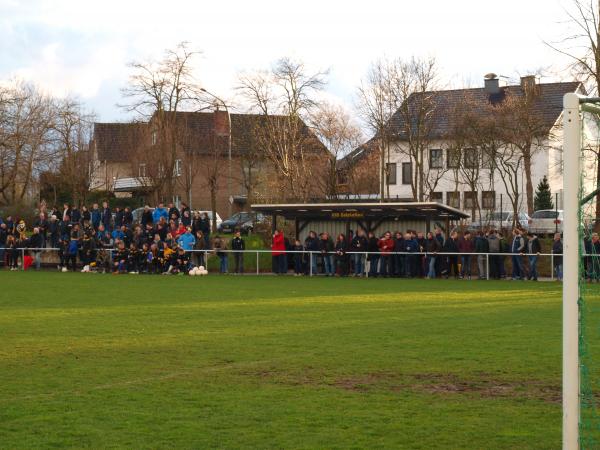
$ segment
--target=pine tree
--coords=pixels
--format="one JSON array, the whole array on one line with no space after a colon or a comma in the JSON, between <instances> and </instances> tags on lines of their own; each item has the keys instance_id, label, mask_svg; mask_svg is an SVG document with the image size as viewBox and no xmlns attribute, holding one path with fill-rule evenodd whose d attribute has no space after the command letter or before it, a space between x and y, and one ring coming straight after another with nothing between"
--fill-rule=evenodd
<instances>
[{"instance_id":1,"label":"pine tree","mask_svg":"<svg viewBox=\"0 0 600 450\"><path fill-rule=\"evenodd\" d=\"M546 176L544 176L542 180L539 182L534 199L534 211L552 209L554 208L549 184Z\"/></svg>"}]
</instances>

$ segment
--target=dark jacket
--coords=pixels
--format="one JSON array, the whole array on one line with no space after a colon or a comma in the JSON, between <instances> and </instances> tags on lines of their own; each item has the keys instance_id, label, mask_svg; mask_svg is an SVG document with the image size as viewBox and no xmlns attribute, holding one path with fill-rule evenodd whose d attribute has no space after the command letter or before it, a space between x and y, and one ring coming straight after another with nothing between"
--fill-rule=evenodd
<instances>
[{"instance_id":1,"label":"dark jacket","mask_svg":"<svg viewBox=\"0 0 600 450\"><path fill-rule=\"evenodd\" d=\"M458 253L459 249L458 244L458 239L454 239L450 238L446 240L446 241L443 248L443 251L447 253ZM451 256L455 256L457 255L453 255Z\"/></svg>"},{"instance_id":2,"label":"dark jacket","mask_svg":"<svg viewBox=\"0 0 600 450\"><path fill-rule=\"evenodd\" d=\"M425 244L424 248L427 253L436 253L441 251L442 247L437 239L434 237L434 238L425 240Z\"/></svg>"},{"instance_id":3,"label":"dark jacket","mask_svg":"<svg viewBox=\"0 0 600 450\"><path fill-rule=\"evenodd\" d=\"M245 250L245 244L244 240L240 237L234 237L231 242L231 246L232 250Z\"/></svg>"},{"instance_id":4,"label":"dark jacket","mask_svg":"<svg viewBox=\"0 0 600 450\"><path fill-rule=\"evenodd\" d=\"M145 211L145 209L142 213L141 217L140 222L144 227L148 224L152 224L153 222L152 210Z\"/></svg>"},{"instance_id":5,"label":"dark jacket","mask_svg":"<svg viewBox=\"0 0 600 450\"><path fill-rule=\"evenodd\" d=\"M368 242L366 237L364 236L359 236L357 235L353 237L353 238L350 245L350 251L357 252L361 251L365 251L367 250Z\"/></svg>"},{"instance_id":6,"label":"dark jacket","mask_svg":"<svg viewBox=\"0 0 600 450\"><path fill-rule=\"evenodd\" d=\"M542 249L541 248L541 244L538 238L536 237L529 239L527 242L527 252L530 254L534 254L541 253Z\"/></svg>"},{"instance_id":7,"label":"dark jacket","mask_svg":"<svg viewBox=\"0 0 600 450\"><path fill-rule=\"evenodd\" d=\"M308 251L319 251L319 239L315 237L314 238L309 236L305 240L304 246L307 252Z\"/></svg>"},{"instance_id":8,"label":"dark jacket","mask_svg":"<svg viewBox=\"0 0 600 450\"><path fill-rule=\"evenodd\" d=\"M488 241L485 237L481 236L477 236L475 239L475 252L478 253L488 253L489 251L489 245Z\"/></svg>"},{"instance_id":9,"label":"dark jacket","mask_svg":"<svg viewBox=\"0 0 600 450\"><path fill-rule=\"evenodd\" d=\"M563 257L562 255L563 251L563 247L562 240L557 240L559 241L554 241L552 247L552 253L554 254L558 254L561 256L554 256L554 264L557 265L561 265L563 262Z\"/></svg>"}]
</instances>

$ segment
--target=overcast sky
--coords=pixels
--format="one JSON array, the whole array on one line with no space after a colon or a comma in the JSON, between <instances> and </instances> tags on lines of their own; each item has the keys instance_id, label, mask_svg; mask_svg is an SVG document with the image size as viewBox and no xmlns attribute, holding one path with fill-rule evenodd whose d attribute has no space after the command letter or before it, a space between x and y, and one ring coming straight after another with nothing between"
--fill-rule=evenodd
<instances>
[{"instance_id":1,"label":"overcast sky","mask_svg":"<svg viewBox=\"0 0 600 450\"><path fill-rule=\"evenodd\" d=\"M572 4L569 0L435 1L348 0L344 1L308 0L292 2L271 0L189 1L119 0L86 1L48 0L0 0L0 80L16 77L31 81L55 95L76 95L96 112L101 121L125 120L127 116L115 104L120 101L119 89L127 83L127 61L160 57L165 48L173 48L179 41L188 41L203 53L197 64L197 75L204 88L230 99L239 71L267 68L279 57L288 56L303 60L311 69L329 69L328 94L351 108L356 88L372 61L382 56L436 56L444 81L449 87L480 86L485 73L491 72L512 77L545 68L548 75L544 80L570 79L566 60L545 45L543 41L556 41L570 33L564 10Z\"/></svg>"}]
</instances>

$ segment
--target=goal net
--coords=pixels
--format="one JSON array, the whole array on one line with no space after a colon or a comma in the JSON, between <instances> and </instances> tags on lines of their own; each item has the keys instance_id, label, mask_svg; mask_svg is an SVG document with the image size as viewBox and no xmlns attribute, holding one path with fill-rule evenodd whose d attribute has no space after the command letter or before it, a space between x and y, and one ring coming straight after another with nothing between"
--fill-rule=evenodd
<instances>
[{"instance_id":1,"label":"goal net","mask_svg":"<svg viewBox=\"0 0 600 450\"><path fill-rule=\"evenodd\" d=\"M600 418L598 410L600 395L600 241L595 233L599 224L595 221L598 184L597 167L600 151L599 131L600 117L600 98L589 98L570 93L564 96L563 125L563 184L564 200L563 257L562 261L563 277L563 449L600 448Z\"/></svg>"}]
</instances>

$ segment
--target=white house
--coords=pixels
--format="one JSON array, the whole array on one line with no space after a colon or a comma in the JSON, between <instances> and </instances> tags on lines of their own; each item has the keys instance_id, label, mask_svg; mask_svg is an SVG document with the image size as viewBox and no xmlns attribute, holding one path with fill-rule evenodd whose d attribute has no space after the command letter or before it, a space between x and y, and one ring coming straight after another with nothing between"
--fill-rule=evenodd
<instances>
[{"instance_id":1,"label":"white house","mask_svg":"<svg viewBox=\"0 0 600 450\"><path fill-rule=\"evenodd\" d=\"M517 207L519 211L527 212L526 179L523 162L509 164L504 168L486 158L484 150L458 145L452 118L467 106L472 114L489 114L489 105L501 104L507 98L516 98L524 96L527 89L535 89L535 96L530 111L543 131L534 143L531 160L531 179L534 191L541 179L546 176L558 208L562 210L562 103L564 94L571 92L584 93L582 84L578 82L538 83L533 76L523 77L519 85L502 86L494 74L486 76L484 87L480 88L436 91L423 94L431 104L426 143L428 148L423 155L421 182L423 194L422 200L439 202L464 211L473 216L485 216L488 211L512 210L515 192L519 192ZM411 128L405 124L407 113L399 111L390 119L388 126L393 136L386 159L388 176L383 197L402 200L417 200L417 175L414 171L415 159L410 155L406 130ZM590 183L595 177L594 162L587 169ZM406 102L415 101L412 95ZM370 147L366 145L361 147L362 151Z\"/></svg>"}]
</instances>

